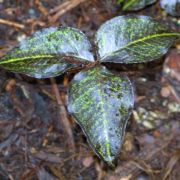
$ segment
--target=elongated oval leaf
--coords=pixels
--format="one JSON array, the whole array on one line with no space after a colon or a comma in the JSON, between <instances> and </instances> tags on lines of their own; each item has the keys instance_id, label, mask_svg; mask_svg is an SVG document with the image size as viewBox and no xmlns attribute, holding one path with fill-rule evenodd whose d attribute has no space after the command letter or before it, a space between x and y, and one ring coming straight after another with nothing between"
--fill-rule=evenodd
<instances>
[{"instance_id":1,"label":"elongated oval leaf","mask_svg":"<svg viewBox=\"0 0 180 180\"><path fill-rule=\"evenodd\" d=\"M161 6L164 10L165 8L165 11L169 14L173 16L180 16L180 0L161 0L160 3Z\"/></svg>"},{"instance_id":2,"label":"elongated oval leaf","mask_svg":"<svg viewBox=\"0 0 180 180\"><path fill-rule=\"evenodd\" d=\"M102 62L128 63L138 63L151 61L159 58L167 52L169 48L173 43L176 38L180 37L180 33L176 33L172 32L165 26L153 20L152 18L144 16L119 16L108 21L101 26L96 35L96 43L98 47L98 55Z\"/></svg>"},{"instance_id":3,"label":"elongated oval leaf","mask_svg":"<svg viewBox=\"0 0 180 180\"><path fill-rule=\"evenodd\" d=\"M88 139L90 144L99 157L101 158L111 166L113 166L113 162L119 153L123 138L127 122L132 108L134 103L133 91L129 79L126 77L113 74L106 69L102 67L95 67L87 71L83 71L77 74L74 78L70 84L69 91L69 98L68 109L73 115L82 128Z\"/></svg>"},{"instance_id":4,"label":"elongated oval leaf","mask_svg":"<svg viewBox=\"0 0 180 180\"><path fill-rule=\"evenodd\" d=\"M3 67L11 71L22 73L38 78L45 78L49 77L56 76L64 72L68 69L78 65L83 62L86 63L93 60L93 56L91 52L91 46L87 38L83 33L76 29L67 27L65 28L49 28L38 31L33 35L27 39L21 42L19 46L13 49L5 56L1 59L0 64Z\"/></svg>"},{"instance_id":5,"label":"elongated oval leaf","mask_svg":"<svg viewBox=\"0 0 180 180\"><path fill-rule=\"evenodd\" d=\"M134 10L138 10L142 9L147 6L152 4L157 1L155 0L124 0L123 3L123 10L127 10L129 11Z\"/></svg>"}]
</instances>

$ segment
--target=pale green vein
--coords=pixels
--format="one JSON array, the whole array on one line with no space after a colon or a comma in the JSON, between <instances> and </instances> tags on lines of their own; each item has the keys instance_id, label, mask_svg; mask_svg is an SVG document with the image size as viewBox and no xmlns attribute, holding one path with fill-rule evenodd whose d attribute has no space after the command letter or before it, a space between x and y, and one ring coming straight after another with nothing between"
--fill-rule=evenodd
<instances>
[{"instance_id":1,"label":"pale green vein","mask_svg":"<svg viewBox=\"0 0 180 180\"><path fill-rule=\"evenodd\" d=\"M14 58L7 60L0 61L0 65L4 64L17 62L20 61L24 61L30 59L35 59L50 58L55 58L55 56L51 55L36 55L34 56L29 56L18 58Z\"/></svg>"},{"instance_id":2,"label":"pale green vein","mask_svg":"<svg viewBox=\"0 0 180 180\"><path fill-rule=\"evenodd\" d=\"M98 88L98 92L101 98L101 103L100 104L102 107L102 112L103 120L103 124L104 128L103 128L106 141L105 148L106 146L107 155L110 160L111 156L110 147L109 141L108 130L107 132L108 122L106 116L104 112L105 112L104 109L104 101L103 94L101 86Z\"/></svg>"},{"instance_id":3,"label":"pale green vein","mask_svg":"<svg viewBox=\"0 0 180 180\"><path fill-rule=\"evenodd\" d=\"M130 46L144 41L159 37L163 37L168 36L166 37L175 36L179 36L180 38L180 33L164 33L160 34L156 34L147 36L140 39L135 40L135 41L130 42L123 46L119 49L113 53L114 54L118 53L119 51L124 49ZM111 56L112 55L111 51L110 53L108 53L100 59L102 60L100 61L103 61L103 58L104 60L107 56Z\"/></svg>"},{"instance_id":4,"label":"pale green vein","mask_svg":"<svg viewBox=\"0 0 180 180\"><path fill-rule=\"evenodd\" d=\"M147 54L143 54L143 53L139 51L139 52L135 50L134 50L131 48L126 47L125 49L126 49L135 53L136 54L146 57L147 57Z\"/></svg>"},{"instance_id":5,"label":"pale green vein","mask_svg":"<svg viewBox=\"0 0 180 180\"><path fill-rule=\"evenodd\" d=\"M123 6L123 10L124 10L128 9L131 5L134 5L132 4L136 2L136 0L132 0L130 1Z\"/></svg>"}]
</instances>

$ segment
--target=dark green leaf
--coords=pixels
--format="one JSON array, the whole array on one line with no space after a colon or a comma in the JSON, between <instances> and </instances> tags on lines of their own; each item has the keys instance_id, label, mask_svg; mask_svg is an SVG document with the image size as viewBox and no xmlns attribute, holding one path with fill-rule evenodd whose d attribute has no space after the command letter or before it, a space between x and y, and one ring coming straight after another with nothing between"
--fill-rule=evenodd
<instances>
[{"instance_id":1,"label":"dark green leaf","mask_svg":"<svg viewBox=\"0 0 180 180\"><path fill-rule=\"evenodd\" d=\"M180 0L161 0L160 3L162 8L166 10L165 11L169 14L173 16L180 16Z\"/></svg>"},{"instance_id":2,"label":"dark green leaf","mask_svg":"<svg viewBox=\"0 0 180 180\"><path fill-rule=\"evenodd\" d=\"M1 59L0 64L3 67L11 71L22 73L38 78L44 78L56 76L63 73L68 69L77 66L83 62L86 63L93 60L93 56L91 52L91 46L87 38L83 33L76 29L67 27L65 28L49 28L38 31L31 37L21 42L19 46L11 50L6 56Z\"/></svg>"},{"instance_id":3,"label":"dark green leaf","mask_svg":"<svg viewBox=\"0 0 180 180\"><path fill-rule=\"evenodd\" d=\"M123 10L129 10L127 11L135 10L139 10L144 8L145 6L153 4L153 3L157 1L155 0L124 0L123 3Z\"/></svg>"},{"instance_id":4,"label":"dark green leaf","mask_svg":"<svg viewBox=\"0 0 180 180\"><path fill-rule=\"evenodd\" d=\"M69 91L69 98L68 109L73 115L85 133L93 149L98 155L101 158L110 165L113 166L113 161L117 156L120 150L127 122L132 108L134 103L133 91L132 86L128 78L124 76L119 76L114 74L110 72L105 68L101 67L94 67L94 68L78 73L70 84Z\"/></svg>"},{"instance_id":5,"label":"dark green leaf","mask_svg":"<svg viewBox=\"0 0 180 180\"><path fill-rule=\"evenodd\" d=\"M126 1L124 0L116 0L117 4L121 4L122 3Z\"/></svg>"},{"instance_id":6,"label":"dark green leaf","mask_svg":"<svg viewBox=\"0 0 180 180\"><path fill-rule=\"evenodd\" d=\"M101 61L102 62L129 63L138 63L151 61L159 58L167 52L169 48L173 43L176 38L180 37L180 33L176 33L172 32L165 26L153 20L152 18L144 16L119 16L108 21L101 26L96 35L96 43L98 47L98 54Z\"/></svg>"}]
</instances>

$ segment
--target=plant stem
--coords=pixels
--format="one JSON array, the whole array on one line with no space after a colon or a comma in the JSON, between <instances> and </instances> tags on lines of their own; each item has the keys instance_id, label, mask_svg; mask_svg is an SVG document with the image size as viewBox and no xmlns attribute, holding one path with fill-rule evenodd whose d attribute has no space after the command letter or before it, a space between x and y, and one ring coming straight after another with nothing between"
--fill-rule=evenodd
<instances>
[{"instance_id":1,"label":"plant stem","mask_svg":"<svg viewBox=\"0 0 180 180\"><path fill-rule=\"evenodd\" d=\"M74 153L75 151L75 145L72 131L71 126L69 121L68 116L66 109L64 105L58 89L58 87L56 83L54 78L50 78L50 79L52 86L53 90L55 94L58 106L59 113L61 122L64 128L64 130L67 135L67 141L70 151Z\"/></svg>"}]
</instances>

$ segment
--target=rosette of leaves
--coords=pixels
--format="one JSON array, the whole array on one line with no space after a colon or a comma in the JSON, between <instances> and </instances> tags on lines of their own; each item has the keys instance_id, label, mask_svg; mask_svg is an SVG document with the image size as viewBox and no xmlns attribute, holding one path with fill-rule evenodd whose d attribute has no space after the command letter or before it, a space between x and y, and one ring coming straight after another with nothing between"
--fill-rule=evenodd
<instances>
[{"instance_id":1,"label":"rosette of leaves","mask_svg":"<svg viewBox=\"0 0 180 180\"><path fill-rule=\"evenodd\" d=\"M171 1L167 0L161 0L160 3L161 7L169 14L173 16L180 16L180 0L169 0Z\"/></svg>"},{"instance_id":2,"label":"rosette of leaves","mask_svg":"<svg viewBox=\"0 0 180 180\"><path fill-rule=\"evenodd\" d=\"M0 66L6 69L14 72L23 73L36 78L44 78L53 77L80 66L83 70L76 74L70 83L68 94L69 98L68 103L68 109L80 125L88 140L92 148L99 157L112 167L114 161L118 156L122 144L127 122L132 110L134 102L133 88L128 77L124 75L115 74L104 67L104 62L109 63L131 64L148 62L159 58L165 54L173 43L180 35L179 33L173 32L168 28L149 17L143 16L118 16L104 23L97 32L95 37L95 41L97 48L97 55L98 59L94 60L91 45L86 36L78 30L73 28L50 28L39 31L27 39L22 42L3 57L0 62Z\"/></svg>"},{"instance_id":3,"label":"rosette of leaves","mask_svg":"<svg viewBox=\"0 0 180 180\"><path fill-rule=\"evenodd\" d=\"M156 0L117 0L117 3L121 5L122 5L122 9L125 11L135 11L145 8L147 6L152 4L156 2Z\"/></svg>"}]
</instances>

